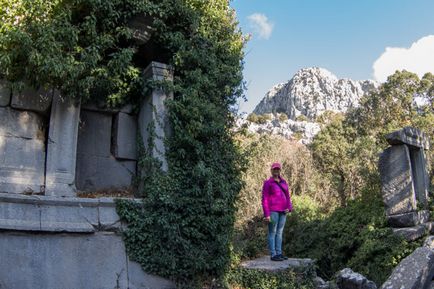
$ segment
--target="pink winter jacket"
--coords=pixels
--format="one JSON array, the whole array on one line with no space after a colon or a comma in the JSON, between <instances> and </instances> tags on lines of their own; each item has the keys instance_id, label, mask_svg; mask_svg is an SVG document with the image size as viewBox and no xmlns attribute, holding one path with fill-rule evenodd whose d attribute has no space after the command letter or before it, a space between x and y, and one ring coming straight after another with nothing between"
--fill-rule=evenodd
<instances>
[{"instance_id":1,"label":"pink winter jacket","mask_svg":"<svg viewBox=\"0 0 434 289\"><path fill-rule=\"evenodd\" d=\"M280 176L280 184L285 191L283 192L282 190L273 178L274 177L270 177L269 179L264 181L262 192L262 205L265 218L266 217L270 216L270 212L275 211L284 211L287 209L292 212L292 205L289 192L288 185L285 179Z\"/></svg>"}]
</instances>

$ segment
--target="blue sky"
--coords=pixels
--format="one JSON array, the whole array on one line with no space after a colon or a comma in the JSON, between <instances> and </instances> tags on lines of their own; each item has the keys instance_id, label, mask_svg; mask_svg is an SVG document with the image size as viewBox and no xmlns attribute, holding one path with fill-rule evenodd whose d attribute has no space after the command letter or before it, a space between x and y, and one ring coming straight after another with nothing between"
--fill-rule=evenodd
<instances>
[{"instance_id":1,"label":"blue sky","mask_svg":"<svg viewBox=\"0 0 434 289\"><path fill-rule=\"evenodd\" d=\"M434 72L434 36L427 38L427 36L434 35L434 0L254 0L233 0L231 5L235 10L243 32L252 34L252 38L247 46L246 51L244 76L248 86L247 92L248 102L240 101L240 112L251 112L267 91L275 84L289 80L296 71L304 67L317 66L325 68L341 78L384 80L389 71L401 68L416 72L429 70ZM377 60L375 74L373 67Z\"/></svg>"}]
</instances>

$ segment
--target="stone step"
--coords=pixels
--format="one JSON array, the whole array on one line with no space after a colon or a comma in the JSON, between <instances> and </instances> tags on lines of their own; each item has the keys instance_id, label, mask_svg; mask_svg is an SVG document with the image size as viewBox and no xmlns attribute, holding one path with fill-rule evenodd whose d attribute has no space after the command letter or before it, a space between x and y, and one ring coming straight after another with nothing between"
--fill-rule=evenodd
<instances>
[{"instance_id":1,"label":"stone step","mask_svg":"<svg viewBox=\"0 0 434 289\"><path fill-rule=\"evenodd\" d=\"M276 271L291 269L297 272L303 272L314 269L314 260L310 259L288 258L288 260L278 261L271 261L269 256L263 256L256 259L245 261L240 264L242 268L255 270Z\"/></svg>"},{"instance_id":2,"label":"stone step","mask_svg":"<svg viewBox=\"0 0 434 289\"><path fill-rule=\"evenodd\" d=\"M394 228L392 229L394 233L403 237L408 241L413 241L418 239L422 237L426 234L427 231L430 231L431 226L431 224L426 223L428 224L423 224L411 227L403 228Z\"/></svg>"}]
</instances>

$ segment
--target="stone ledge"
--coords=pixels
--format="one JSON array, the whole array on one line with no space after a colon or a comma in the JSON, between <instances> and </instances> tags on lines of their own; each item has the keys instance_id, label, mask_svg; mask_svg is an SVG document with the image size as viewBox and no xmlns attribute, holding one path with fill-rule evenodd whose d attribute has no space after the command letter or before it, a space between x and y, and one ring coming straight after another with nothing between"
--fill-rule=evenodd
<instances>
[{"instance_id":1,"label":"stone ledge","mask_svg":"<svg viewBox=\"0 0 434 289\"><path fill-rule=\"evenodd\" d=\"M289 258L288 260L280 261L271 261L269 256L264 256L253 260L249 260L241 263L240 265L242 268L259 270L272 271L287 270L285 269L303 270L314 266L314 261L311 259L305 259Z\"/></svg>"},{"instance_id":2,"label":"stone ledge","mask_svg":"<svg viewBox=\"0 0 434 289\"><path fill-rule=\"evenodd\" d=\"M61 232L92 233L98 231L120 231L122 228L122 224L116 210L115 198L88 199L84 198L63 198L47 196L30 196L0 193L0 229L4 230L25 231ZM131 199L129 200L140 201L137 199Z\"/></svg>"}]
</instances>

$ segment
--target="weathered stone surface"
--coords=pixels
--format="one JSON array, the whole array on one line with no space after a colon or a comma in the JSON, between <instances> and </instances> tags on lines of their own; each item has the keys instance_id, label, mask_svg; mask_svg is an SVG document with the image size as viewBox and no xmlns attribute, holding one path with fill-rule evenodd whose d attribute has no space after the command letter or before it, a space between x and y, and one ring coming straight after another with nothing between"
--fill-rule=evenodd
<instances>
[{"instance_id":1,"label":"weathered stone surface","mask_svg":"<svg viewBox=\"0 0 434 289\"><path fill-rule=\"evenodd\" d=\"M44 181L45 153L45 129L46 125L41 117L32 112L14 110L8 107L0 107L0 117L1 121L0 134L0 192L19 193L28 192L26 193L43 191Z\"/></svg>"},{"instance_id":2,"label":"weathered stone surface","mask_svg":"<svg viewBox=\"0 0 434 289\"><path fill-rule=\"evenodd\" d=\"M127 259L122 237L113 233L96 233L92 235L60 234L18 234L10 232L0 232L0 261L0 288L17 289L33 289L37 288L52 289L71 289L75 288L98 289L114 288L123 289L141 289L145 288L160 289L175 289L174 284L166 280L146 274L137 265Z\"/></svg>"},{"instance_id":3,"label":"weathered stone surface","mask_svg":"<svg viewBox=\"0 0 434 289\"><path fill-rule=\"evenodd\" d=\"M96 112L83 110L81 111L77 153L76 180L78 190L88 191L92 191L116 188L120 189L130 187L132 183L132 178L136 173L136 161L128 160L117 160L111 153L112 115Z\"/></svg>"},{"instance_id":4,"label":"weathered stone surface","mask_svg":"<svg viewBox=\"0 0 434 289\"><path fill-rule=\"evenodd\" d=\"M413 212L401 214L387 216L388 224L393 227L410 227L418 225L424 223L428 222L430 214L428 210L422 210L424 211Z\"/></svg>"},{"instance_id":5,"label":"weathered stone surface","mask_svg":"<svg viewBox=\"0 0 434 289\"><path fill-rule=\"evenodd\" d=\"M327 281L326 283L322 278L317 276L317 277L314 278L313 281L316 289L329 289L330 287L330 286Z\"/></svg>"},{"instance_id":6,"label":"weathered stone surface","mask_svg":"<svg viewBox=\"0 0 434 289\"><path fill-rule=\"evenodd\" d=\"M139 114L138 123L139 129L144 145L147 146L151 134L149 128L153 123L154 131L153 156L157 158L161 161L163 170L167 171L167 161L165 155L165 149L164 140L170 133L169 123L167 117L167 112L164 104L165 100L173 97L173 93L168 93L162 88L156 88L143 100ZM144 70L144 78L147 79L173 81L173 72L170 66L161 63L153 62Z\"/></svg>"},{"instance_id":7,"label":"weathered stone surface","mask_svg":"<svg viewBox=\"0 0 434 289\"><path fill-rule=\"evenodd\" d=\"M37 90L29 86L25 86L23 90L19 91L13 91L12 95L11 106L17 109L33 111L41 113L47 113L50 107L52 101L54 90L50 89L41 88Z\"/></svg>"},{"instance_id":8,"label":"weathered stone surface","mask_svg":"<svg viewBox=\"0 0 434 289\"><path fill-rule=\"evenodd\" d=\"M401 214L416 211L417 207L413 183L411 167L409 151L407 145L396 145L386 149L380 156L379 163L379 168L382 186L382 193L387 215Z\"/></svg>"},{"instance_id":9,"label":"weathered stone surface","mask_svg":"<svg viewBox=\"0 0 434 289\"><path fill-rule=\"evenodd\" d=\"M0 80L0 107L8 106L10 102L11 96L11 90L12 89L8 88L7 83L5 80Z\"/></svg>"},{"instance_id":10,"label":"weathered stone surface","mask_svg":"<svg viewBox=\"0 0 434 289\"><path fill-rule=\"evenodd\" d=\"M386 140L392 145L396 145L405 144L420 148L427 150L429 149L429 141L426 135L420 130L413 127L404 127L403 129L395 131L385 136Z\"/></svg>"},{"instance_id":11,"label":"weathered stone surface","mask_svg":"<svg viewBox=\"0 0 434 289\"><path fill-rule=\"evenodd\" d=\"M432 250L434 250L434 236L432 235L431 235L427 237L424 242L423 246L424 246L431 249Z\"/></svg>"},{"instance_id":12,"label":"weathered stone surface","mask_svg":"<svg viewBox=\"0 0 434 289\"><path fill-rule=\"evenodd\" d=\"M115 115L114 121L113 136L112 153L116 158L120 159L137 160L137 122L136 118L125 113L120 112Z\"/></svg>"},{"instance_id":13,"label":"weathered stone surface","mask_svg":"<svg viewBox=\"0 0 434 289\"><path fill-rule=\"evenodd\" d=\"M75 170L76 164L77 142L78 126L80 106L76 100L63 97L58 92L54 97L51 112L49 132L49 139L47 147L46 185L45 192L46 195L69 196L75 196L76 192L75 181Z\"/></svg>"},{"instance_id":14,"label":"weathered stone surface","mask_svg":"<svg viewBox=\"0 0 434 289\"><path fill-rule=\"evenodd\" d=\"M425 153L423 149L414 148L410 147L410 155L412 170L412 176L417 200L420 205L425 208L428 208L428 203L429 197L428 195L429 185L428 165L425 157Z\"/></svg>"},{"instance_id":15,"label":"weathered stone surface","mask_svg":"<svg viewBox=\"0 0 434 289\"><path fill-rule=\"evenodd\" d=\"M367 278L360 274L352 271L350 268L346 268L337 273L336 280L339 289L375 289L377 288L376 284L372 281L368 280Z\"/></svg>"},{"instance_id":16,"label":"weathered stone surface","mask_svg":"<svg viewBox=\"0 0 434 289\"><path fill-rule=\"evenodd\" d=\"M434 275L434 253L430 248L425 247L418 248L411 254L401 261L397 267L393 271L386 282L381 287L381 289L397 289L401 288L410 289L424 289L429 288L432 279Z\"/></svg>"},{"instance_id":17,"label":"weathered stone surface","mask_svg":"<svg viewBox=\"0 0 434 289\"><path fill-rule=\"evenodd\" d=\"M425 225L422 224L417 226L405 228L397 228L399 229L394 228L393 231L394 233L403 237L407 240L409 241L413 241L420 238L424 236L427 230Z\"/></svg>"},{"instance_id":18,"label":"weathered stone surface","mask_svg":"<svg viewBox=\"0 0 434 289\"><path fill-rule=\"evenodd\" d=\"M276 271L283 270L292 269L296 271L301 271L310 270L314 265L314 261L311 259L305 259L289 258L286 260L279 262L271 261L269 256L264 256L253 260L249 260L244 262L240 264L241 267L247 269L251 269L271 271Z\"/></svg>"}]
</instances>

